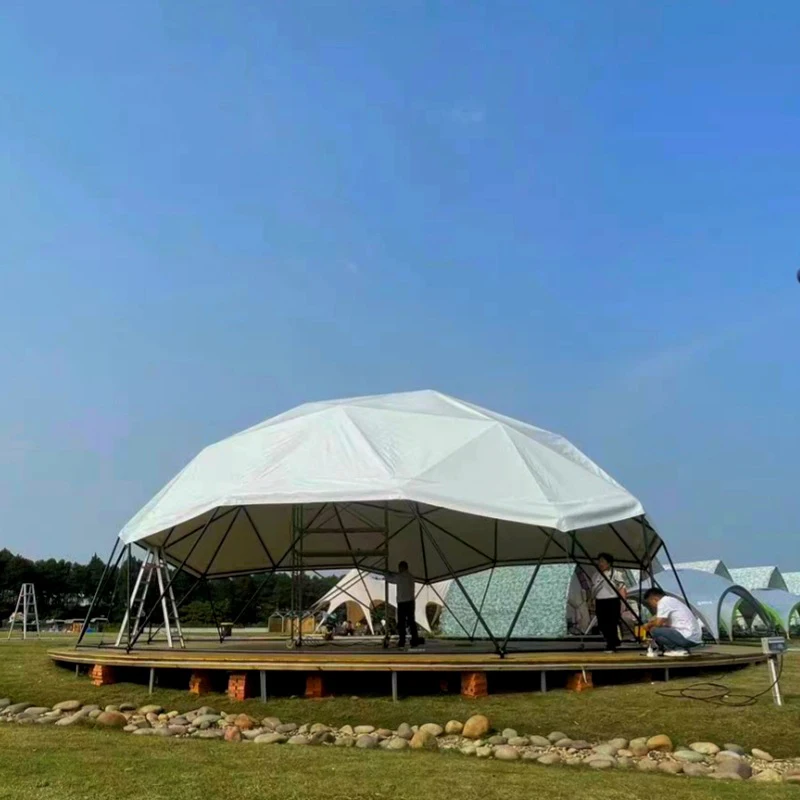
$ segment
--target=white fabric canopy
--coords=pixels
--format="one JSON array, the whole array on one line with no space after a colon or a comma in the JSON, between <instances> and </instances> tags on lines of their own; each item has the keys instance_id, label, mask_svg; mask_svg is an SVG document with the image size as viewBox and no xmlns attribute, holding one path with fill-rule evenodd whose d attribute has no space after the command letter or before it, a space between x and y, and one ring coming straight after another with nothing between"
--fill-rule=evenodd
<instances>
[{"instance_id":1,"label":"white fabric canopy","mask_svg":"<svg viewBox=\"0 0 800 800\"><path fill-rule=\"evenodd\" d=\"M623 567L650 561L662 544L638 500L566 440L558 435L432 391L426 391L306 404L204 449L121 530L122 542L163 548L166 558L195 574L216 577L298 566L313 569L385 569L385 559L374 555L388 537L391 568L404 559L417 580L428 582L479 570L496 563L534 563L545 555L544 562L561 562L609 551ZM306 531L297 546L298 525Z\"/></svg>"},{"instance_id":2,"label":"white fabric canopy","mask_svg":"<svg viewBox=\"0 0 800 800\"><path fill-rule=\"evenodd\" d=\"M368 573L354 569L349 572L321 598L314 605L314 609L326 609L329 614L348 602L354 603L361 609L370 630L374 633L372 610L376 607L384 604L386 587L384 579ZM415 584L415 618L418 625L430 634L431 630L426 611L429 604L443 607L443 600L451 582L443 581L434 585L427 585L419 583ZM396 610L396 585L389 583L389 605Z\"/></svg>"}]
</instances>

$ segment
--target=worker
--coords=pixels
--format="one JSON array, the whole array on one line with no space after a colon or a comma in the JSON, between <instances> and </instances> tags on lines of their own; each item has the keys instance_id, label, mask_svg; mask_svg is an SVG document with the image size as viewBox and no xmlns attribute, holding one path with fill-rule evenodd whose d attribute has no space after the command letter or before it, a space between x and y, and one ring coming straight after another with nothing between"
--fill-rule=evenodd
<instances>
[{"instance_id":1,"label":"worker","mask_svg":"<svg viewBox=\"0 0 800 800\"><path fill-rule=\"evenodd\" d=\"M411 637L410 642L411 647L417 647L420 643L415 616L415 581L409 570L407 562L401 561L398 565L398 572L388 575L388 581L396 585L397 618L398 634L398 648L404 648L406 641L406 628L410 630Z\"/></svg>"},{"instance_id":2,"label":"worker","mask_svg":"<svg viewBox=\"0 0 800 800\"><path fill-rule=\"evenodd\" d=\"M622 600L627 597L627 591L623 573L614 569L613 565L614 561L613 557L607 553L600 553L597 562L598 570L593 579L592 591L595 601L595 612L598 626L606 644L606 653L615 653L620 644L619 629L621 621Z\"/></svg>"},{"instance_id":3,"label":"worker","mask_svg":"<svg viewBox=\"0 0 800 800\"><path fill-rule=\"evenodd\" d=\"M689 650L702 644L702 628L695 615L685 603L674 597L668 596L658 587L647 589L643 598L645 604L653 614L653 618L646 623L645 628L662 655L669 657L685 657L689 655Z\"/></svg>"}]
</instances>

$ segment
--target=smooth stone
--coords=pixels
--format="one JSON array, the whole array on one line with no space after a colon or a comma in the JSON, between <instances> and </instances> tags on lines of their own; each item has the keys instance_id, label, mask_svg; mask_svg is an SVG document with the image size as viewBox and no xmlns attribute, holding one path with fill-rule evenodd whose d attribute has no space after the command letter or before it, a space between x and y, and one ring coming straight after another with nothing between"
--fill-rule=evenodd
<instances>
[{"instance_id":1,"label":"smooth stone","mask_svg":"<svg viewBox=\"0 0 800 800\"><path fill-rule=\"evenodd\" d=\"M597 758L589 761L588 766L593 769L602 770L612 769L616 762L610 759L601 758Z\"/></svg>"},{"instance_id":2,"label":"smooth stone","mask_svg":"<svg viewBox=\"0 0 800 800\"><path fill-rule=\"evenodd\" d=\"M513 729L507 728L502 731L501 735L507 739L507 740L518 737L517 731Z\"/></svg>"},{"instance_id":3,"label":"smooth stone","mask_svg":"<svg viewBox=\"0 0 800 800\"><path fill-rule=\"evenodd\" d=\"M217 722L221 719L221 716L217 714L205 714L197 717L193 720L193 724L198 727L202 725L209 725L213 724Z\"/></svg>"},{"instance_id":4,"label":"smooth stone","mask_svg":"<svg viewBox=\"0 0 800 800\"><path fill-rule=\"evenodd\" d=\"M297 733L301 735L305 735L309 733L310 732L310 728L309 724L305 723L307 724L302 724L298 729Z\"/></svg>"},{"instance_id":5,"label":"smooth stone","mask_svg":"<svg viewBox=\"0 0 800 800\"><path fill-rule=\"evenodd\" d=\"M506 745L502 745L495 748L493 754L495 759L503 761L515 761L519 759L519 752L511 746Z\"/></svg>"},{"instance_id":6,"label":"smooth stone","mask_svg":"<svg viewBox=\"0 0 800 800\"><path fill-rule=\"evenodd\" d=\"M234 726L230 726L225 730L223 739L228 742L238 742L242 740L242 732L238 727Z\"/></svg>"},{"instance_id":7,"label":"smooth stone","mask_svg":"<svg viewBox=\"0 0 800 800\"><path fill-rule=\"evenodd\" d=\"M168 726L168 730L174 735L183 736L188 732L188 726L182 725L175 725L170 722Z\"/></svg>"},{"instance_id":8,"label":"smooth stone","mask_svg":"<svg viewBox=\"0 0 800 800\"><path fill-rule=\"evenodd\" d=\"M635 763L631 757L626 756L622 756L617 759L617 766L621 769L629 769L633 767Z\"/></svg>"},{"instance_id":9,"label":"smooth stone","mask_svg":"<svg viewBox=\"0 0 800 800\"><path fill-rule=\"evenodd\" d=\"M324 724L320 723L313 723L310 728L310 734L316 734L322 732L330 732L332 729L328 726Z\"/></svg>"},{"instance_id":10,"label":"smooth stone","mask_svg":"<svg viewBox=\"0 0 800 800\"><path fill-rule=\"evenodd\" d=\"M138 728L133 731L133 735L142 736L151 735L155 735L155 729L151 728Z\"/></svg>"},{"instance_id":11,"label":"smooth stone","mask_svg":"<svg viewBox=\"0 0 800 800\"><path fill-rule=\"evenodd\" d=\"M705 763L705 756L698 752L691 750L682 750L684 749L676 751L673 755L674 759L681 762L698 763Z\"/></svg>"},{"instance_id":12,"label":"smooth stone","mask_svg":"<svg viewBox=\"0 0 800 800\"><path fill-rule=\"evenodd\" d=\"M372 733L376 730L374 726L368 725L359 725L354 728L354 733L357 735L367 735Z\"/></svg>"},{"instance_id":13,"label":"smooth stone","mask_svg":"<svg viewBox=\"0 0 800 800\"><path fill-rule=\"evenodd\" d=\"M659 767L659 762L657 762L648 758L644 758L637 763L637 770L645 772L653 772L658 771Z\"/></svg>"},{"instance_id":14,"label":"smooth stone","mask_svg":"<svg viewBox=\"0 0 800 800\"><path fill-rule=\"evenodd\" d=\"M476 748L476 755L478 759L486 758L490 758L492 754L492 748L489 746L485 746Z\"/></svg>"},{"instance_id":15,"label":"smooth stone","mask_svg":"<svg viewBox=\"0 0 800 800\"><path fill-rule=\"evenodd\" d=\"M438 738L440 736L444 733L444 728L436 723L427 723L420 726L420 730L423 730L429 733L433 736Z\"/></svg>"},{"instance_id":16,"label":"smooth stone","mask_svg":"<svg viewBox=\"0 0 800 800\"><path fill-rule=\"evenodd\" d=\"M547 737L550 743L554 744L556 742L560 740L570 738L564 733L559 731L555 731L550 733Z\"/></svg>"},{"instance_id":17,"label":"smooth stone","mask_svg":"<svg viewBox=\"0 0 800 800\"><path fill-rule=\"evenodd\" d=\"M51 710L50 707L43 707L31 706L21 713L25 716L35 717L43 715Z\"/></svg>"},{"instance_id":18,"label":"smooth stone","mask_svg":"<svg viewBox=\"0 0 800 800\"><path fill-rule=\"evenodd\" d=\"M286 734L295 734L298 730L298 726L294 723L284 723L275 727L276 732Z\"/></svg>"},{"instance_id":19,"label":"smooth stone","mask_svg":"<svg viewBox=\"0 0 800 800\"><path fill-rule=\"evenodd\" d=\"M647 746L649 751L671 752L673 748L673 744L670 738L665 735L657 735L649 738L647 741Z\"/></svg>"},{"instance_id":20,"label":"smooth stone","mask_svg":"<svg viewBox=\"0 0 800 800\"><path fill-rule=\"evenodd\" d=\"M577 751L588 750L592 748L592 746L590 743L583 740L574 740L569 745L570 749L577 750Z\"/></svg>"},{"instance_id":21,"label":"smooth stone","mask_svg":"<svg viewBox=\"0 0 800 800\"><path fill-rule=\"evenodd\" d=\"M754 775L753 780L760 782L781 782L781 775L773 769L766 769Z\"/></svg>"},{"instance_id":22,"label":"smooth stone","mask_svg":"<svg viewBox=\"0 0 800 800\"><path fill-rule=\"evenodd\" d=\"M413 749L438 750L438 745L437 738L427 731L420 728L414 735L410 741L410 747Z\"/></svg>"},{"instance_id":23,"label":"smooth stone","mask_svg":"<svg viewBox=\"0 0 800 800\"><path fill-rule=\"evenodd\" d=\"M306 736L297 734L291 737L287 740L287 744L292 745L306 746L310 743Z\"/></svg>"},{"instance_id":24,"label":"smooth stone","mask_svg":"<svg viewBox=\"0 0 800 800\"><path fill-rule=\"evenodd\" d=\"M349 725L343 725L339 730L339 734L350 736L354 736L355 733L353 727ZM406 725L407 729L409 727ZM403 727L402 725L399 727Z\"/></svg>"},{"instance_id":25,"label":"smooth stone","mask_svg":"<svg viewBox=\"0 0 800 800\"><path fill-rule=\"evenodd\" d=\"M257 723L253 718L246 714L243 713L236 716L233 721L235 726L242 730L248 730L256 727Z\"/></svg>"},{"instance_id":26,"label":"smooth stone","mask_svg":"<svg viewBox=\"0 0 800 800\"><path fill-rule=\"evenodd\" d=\"M659 762L658 767L659 771L670 774L679 774L683 772L683 765L678 762L669 760L666 760Z\"/></svg>"},{"instance_id":27,"label":"smooth stone","mask_svg":"<svg viewBox=\"0 0 800 800\"><path fill-rule=\"evenodd\" d=\"M171 737L176 735L176 733L168 727L160 727L153 729L155 735L166 738ZM236 728L231 728L230 730L236 731Z\"/></svg>"},{"instance_id":28,"label":"smooth stone","mask_svg":"<svg viewBox=\"0 0 800 800\"><path fill-rule=\"evenodd\" d=\"M206 730L201 730L197 732L196 737L203 739L217 739L222 738L224 732L220 729L208 729Z\"/></svg>"},{"instance_id":29,"label":"smooth stone","mask_svg":"<svg viewBox=\"0 0 800 800\"><path fill-rule=\"evenodd\" d=\"M709 767L704 764L690 763L684 763L683 770L684 774L690 777L704 777L709 775L711 771Z\"/></svg>"},{"instance_id":30,"label":"smooth stone","mask_svg":"<svg viewBox=\"0 0 800 800\"><path fill-rule=\"evenodd\" d=\"M139 729L137 725L133 724L129 724L122 729L126 732L127 732L131 733Z\"/></svg>"},{"instance_id":31,"label":"smooth stone","mask_svg":"<svg viewBox=\"0 0 800 800\"><path fill-rule=\"evenodd\" d=\"M64 727L72 725L76 723L85 717L79 712L62 718L56 721L55 725L59 727Z\"/></svg>"},{"instance_id":32,"label":"smooth stone","mask_svg":"<svg viewBox=\"0 0 800 800\"><path fill-rule=\"evenodd\" d=\"M726 743L723 748L723 750L733 752L741 756L747 755L745 749L739 745L734 743Z\"/></svg>"},{"instance_id":33,"label":"smooth stone","mask_svg":"<svg viewBox=\"0 0 800 800\"><path fill-rule=\"evenodd\" d=\"M614 739L609 740L608 744L615 747L617 751L627 749L630 740L620 737Z\"/></svg>"},{"instance_id":34,"label":"smooth stone","mask_svg":"<svg viewBox=\"0 0 800 800\"><path fill-rule=\"evenodd\" d=\"M104 707L104 711L107 712L118 712L119 710L118 706L113 704L111 705L107 705Z\"/></svg>"},{"instance_id":35,"label":"smooth stone","mask_svg":"<svg viewBox=\"0 0 800 800\"><path fill-rule=\"evenodd\" d=\"M496 735L491 737L486 741L490 745L495 745L493 746L503 745L507 744L507 740L504 736Z\"/></svg>"},{"instance_id":36,"label":"smooth stone","mask_svg":"<svg viewBox=\"0 0 800 800\"><path fill-rule=\"evenodd\" d=\"M119 710L123 712L129 712L136 711L136 706L133 704L124 702L119 705Z\"/></svg>"},{"instance_id":37,"label":"smooth stone","mask_svg":"<svg viewBox=\"0 0 800 800\"><path fill-rule=\"evenodd\" d=\"M445 728L445 733L448 735L461 735L464 727L463 723L457 720L451 720L446 723Z\"/></svg>"},{"instance_id":38,"label":"smooth stone","mask_svg":"<svg viewBox=\"0 0 800 800\"><path fill-rule=\"evenodd\" d=\"M33 721L37 724L41 724L45 725L50 724L55 724L60 717L55 717L41 716Z\"/></svg>"},{"instance_id":39,"label":"smooth stone","mask_svg":"<svg viewBox=\"0 0 800 800\"><path fill-rule=\"evenodd\" d=\"M646 756L650 749L647 746L647 738L642 737L631 740L627 748L632 752L634 756L639 757Z\"/></svg>"},{"instance_id":40,"label":"smooth stone","mask_svg":"<svg viewBox=\"0 0 800 800\"><path fill-rule=\"evenodd\" d=\"M262 727L274 730L281 725L281 720L278 718L273 716L271 717L265 717L261 723Z\"/></svg>"},{"instance_id":41,"label":"smooth stone","mask_svg":"<svg viewBox=\"0 0 800 800\"><path fill-rule=\"evenodd\" d=\"M551 747L551 742L546 738L538 735L534 735L529 737L528 736L531 746L540 747Z\"/></svg>"},{"instance_id":42,"label":"smooth stone","mask_svg":"<svg viewBox=\"0 0 800 800\"><path fill-rule=\"evenodd\" d=\"M715 744L711 742L696 742L689 745L689 749L706 756L714 756L720 752L720 748Z\"/></svg>"},{"instance_id":43,"label":"smooth stone","mask_svg":"<svg viewBox=\"0 0 800 800\"><path fill-rule=\"evenodd\" d=\"M475 740L483 738L490 731L490 723L486 716L478 714L470 717L464 724L462 735L466 738Z\"/></svg>"},{"instance_id":44,"label":"smooth stone","mask_svg":"<svg viewBox=\"0 0 800 800\"><path fill-rule=\"evenodd\" d=\"M754 758L768 762L774 761L774 757L766 751L756 748L751 749L751 754Z\"/></svg>"},{"instance_id":45,"label":"smooth stone","mask_svg":"<svg viewBox=\"0 0 800 800\"><path fill-rule=\"evenodd\" d=\"M343 747L347 748L354 747L356 739L352 736L345 735L345 736L336 739L333 746L339 747Z\"/></svg>"},{"instance_id":46,"label":"smooth stone","mask_svg":"<svg viewBox=\"0 0 800 800\"><path fill-rule=\"evenodd\" d=\"M467 744L460 748L461 753L466 756L474 756L477 748L474 744ZM523 754L524 759L527 754Z\"/></svg>"},{"instance_id":47,"label":"smooth stone","mask_svg":"<svg viewBox=\"0 0 800 800\"><path fill-rule=\"evenodd\" d=\"M128 720L122 712L114 711L109 712L105 711L98 714L95 720L96 724L107 727L112 727L123 728L128 724Z\"/></svg>"},{"instance_id":48,"label":"smooth stone","mask_svg":"<svg viewBox=\"0 0 800 800\"><path fill-rule=\"evenodd\" d=\"M715 760L719 763L726 761L740 761L742 758L742 756L735 752L727 750L722 750L715 756Z\"/></svg>"},{"instance_id":49,"label":"smooth stone","mask_svg":"<svg viewBox=\"0 0 800 800\"><path fill-rule=\"evenodd\" d=\"M52 707L54 711L73 712L78 710L82 705L80 701L74 700L67 700L56 704Z\"/></svg>"},{"instance_id":50,"label":"smooth stone","mask_svg":"<svg viewBox=\"0 0 800 800\"><path fill-rule=\"evenodd\" d=\"M335 741L335 737L333 733L329 731L320 731L311 735L310 745L317 745L330 744Z\"/></svg>"},{"instance_id":51,"label":"smooth stone","mask_svg":"<svg viewBox=\"0 0 800 800\"><path fill-rule=\"evenodd\" d=\"M396 733L397 736L405 740L410 740L413 736L414 733L410 726L406 723L401 723L398 727Z\"/></svg>"},{"instance_id":52,"label":"smooth stone","mask_svg":"<svg viewBox=\"0 0 800 800\"><path fill-rule=\"evenodd\" d=\"M174 725L180 725L188 727L189 721L183 716L179 716L172 717L169 724Z\"/></svg>"},{"instance_id":53,"label":"smooth stone","mask_svg":"<svg viewBox=\"0 0 800 800\"><path fill-rule=\"evenodd\" d=\"M752 777L753 771L751 766L746 762L742 760L724 759L718 763L716 774L728 774L732 773L737 775L742 779L746 780Z\"/></svg>"},{"instance_id":54,"label":"smooth stone","mask_svg":"<svg viewBox=\"0 0 800 800\"><path fill-rule=\"evenodd\" d=\"M568 738L564 738L554 743L556 747L564 748L568 748L572 747L573 740Z\"/></svg>"},{"instance_id":55,"label":"smooth stone","mask_svg":"<svg viewBox=\"0 0 800 800\"><path fill-rule=\"evenodd\" d=\"M393 738L394 734L392 730L385 728L380 728L375 731L373 735L377 736L378 738L383 740Z\"/></svg>"},{"instance_id":56,"label":"smooth stone","mask_svg":"<svg viewBox=\"0 0 800 800\"><path fill-rule=\"evenodd\" d=\"M148 713L160 714L164 712L164 710L162 706L154 704L144 705L138 709L138 713L146 716Z\"/></svg>"},{"instance_id":57,"label":"smooth stone","mask_svg":"<svg viewBox=\"0 0 800 800\"><path fill-rule=\"evenodd\" d=\"M515 747L523 747L528 746L529 740L525 737L516 736L508 739L508 745Z\"/></svg>"},{"instance_id":58,"label":"smooth stone","mask_svg":"<svg viewBox=\"0 0 800 800\"><path fill-rule=\"evenodd\" d=\"M615 756L619 749L610 743L606 743L598 745L593 748L594 752L602 756Z\"/></svg>"},{"instance_id":59,"label":"smooth stone","mask_svg":"<svg viewBox=\"0 0 800 800\"><path fill-rule=\"evenodd\" d=\"M82 706L82 707L78 713L88 716L92 713L96 711L101 711L99 705L89 704Z\"/></svg>"},{"instance_id":60,"label":"smooth stone","mask_svg":"<svg viewBox=\"0 0 800 800\"><path fill-rule=\"evenodd\" d=\"M19 714L32 706L32 704L23 702L21 703L17 703L6 706L2 713L5 716L11 716L15 714Z\"/></svg>"},{"instance_id":61,"label":"smooth stone","mask_svg":"<svg viewBox=\"0 0 800 800\"><path fill-rule=\"evenodd\" d=\"M360 734L356 740L355 745L357 748L364 749L374 749L378 747L379 741L377 737L367 734Z\"/></svg>"},{"instance_id":62,"label":"smooth stone","mask_svg":"<svg viewBox=\"0 0 800 800\"><path fill-rule=\"evenodd\" d=\"M386 747L387 750L394 751L398 751L408 749L409 745L408 741L403 738L399 738L395 737L388 740Z\"/></svg>"},{"instance_id":63,"label":"smooth stone","mask_svg":"<svg viewBox=\"0 0 800 800\"><path fill-rule=\"evenodd\" d=\"M548 766L559 764L563 761L560 755L556 753L550 753L541 756L536 759L538 763L543 765Z\"/></svg>"},{"instance_id":64,"label":"smooth stone","mask_svg":"<svg viewBox=\"0 0 800 800\"><path fill-rule=\"evenodd\" d=\"M257 736L252 740L258 744L282 744L286 742L288 738L284 735L276 732L269 732Z\"/></svg>"}]
</instances>

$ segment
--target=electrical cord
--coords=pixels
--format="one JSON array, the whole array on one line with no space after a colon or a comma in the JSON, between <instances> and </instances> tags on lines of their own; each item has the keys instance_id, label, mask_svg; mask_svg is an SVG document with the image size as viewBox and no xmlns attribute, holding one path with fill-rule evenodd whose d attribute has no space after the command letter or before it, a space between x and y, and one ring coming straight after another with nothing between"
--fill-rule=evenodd
<instances>
[{"instance_id":1,"label":"electrical cord","mask_svg":"<svg viewBox=\"0 0 800 800\"><path fill-rule=\"evenodd\" d=\"M754 705L760 697L770 692L779 682L782 674L783 666L783 658L780 656L777 675L774 681L764 690L756 694L750 695L733 691L724 684L712 682L702 682L683 688L657 691L658 695L669 698L694 700L727 707L743 707Z\"/></svg>"}]
</instances>

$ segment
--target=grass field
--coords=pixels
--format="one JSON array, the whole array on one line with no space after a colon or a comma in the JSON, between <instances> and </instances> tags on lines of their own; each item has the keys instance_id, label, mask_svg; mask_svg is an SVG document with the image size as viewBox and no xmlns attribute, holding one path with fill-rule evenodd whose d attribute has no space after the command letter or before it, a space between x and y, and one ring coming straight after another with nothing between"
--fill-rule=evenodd
<instances>
[{"instance_id":1,"label":"grass field","mask_svg":"<svg viewBox=\"0 0 800 800\"><path fill-rule=\"evenodd\" d=\"M545 797L648 798L668 793L672 800L707 797L800 797L800 787L735 784L618 772L600 774L580 769L481 761L458 756L310 748L275 747L190 740L159 740L91 729L0 725L0 798L171 798L366 798L417 799L431 795L489 800L538 794ZM769 694L749 708L725 708L659 696L656 690L678 687L697 680L609 687L586 693L498 694L479 701L465 701L456 695L416 698L393 703L388 698L334 699L316 702L291 699L233 704L223 695L205 695L202 702L222 710L244 709L256 716L275 715L292 722L361 723L393 727L403 721L414 723L462 719L478 711L487 715L497 729L508 726L527 733L547 733L555 728L588 739L667 733L678 743L705 739L765 748L777 756L800 756L800 653L787 656L782 682L786 704L781 710L773 706ZM0 695L45 705L71 698L100 704L156 702L173 709L188 710L199 703L186 692L159 690L149 697L144 686L121 684L97 689L85 678L51 664L45 653L47 642L0 643ZM755 693L768 686L766 666L718 677L737 691Z\"/></svg>"}]
</instances>

